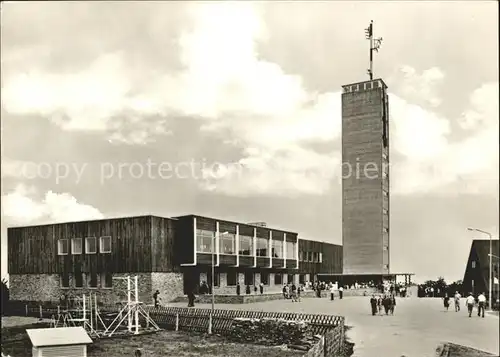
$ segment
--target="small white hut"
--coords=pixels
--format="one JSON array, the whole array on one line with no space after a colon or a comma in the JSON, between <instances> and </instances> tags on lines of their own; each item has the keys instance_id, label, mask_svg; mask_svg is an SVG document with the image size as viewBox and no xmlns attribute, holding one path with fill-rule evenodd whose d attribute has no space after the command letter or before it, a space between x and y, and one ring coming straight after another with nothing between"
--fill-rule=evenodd
<instances>
[{"instance_id":1,"label":"small white hut","mask_svg":"<svg viewBox=\"0 0 500 357\"><path fill-rule=\"evenodd\" d=\"M87 357L87 345L93 342L83 327L62 327L60 328L52 328L30 329L26 330L33 346L32 353L32 357Z\"/></svg>"}]
</instances>

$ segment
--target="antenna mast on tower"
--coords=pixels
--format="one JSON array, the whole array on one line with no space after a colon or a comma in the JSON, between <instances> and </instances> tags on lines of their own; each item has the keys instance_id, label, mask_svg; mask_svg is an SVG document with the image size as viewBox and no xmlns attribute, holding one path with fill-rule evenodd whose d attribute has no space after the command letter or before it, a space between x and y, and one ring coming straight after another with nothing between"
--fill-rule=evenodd
<instances>
[{"instance_id":1,"label":"antenna mast on tower","mask_svg":"<svg viewBox=\"0 0 500 357\"><path fill-rule=\"evenodd\" d=\"M368 69L368 73L371 81L372 79L373 81L373 53L374 51L378 52L382 42L382 37L378 38L374 38L373 35L373 19L370 23L369 27L365 29L365 33L366 39L370 40L370 68Z\"/></svg>"}]
</instances>

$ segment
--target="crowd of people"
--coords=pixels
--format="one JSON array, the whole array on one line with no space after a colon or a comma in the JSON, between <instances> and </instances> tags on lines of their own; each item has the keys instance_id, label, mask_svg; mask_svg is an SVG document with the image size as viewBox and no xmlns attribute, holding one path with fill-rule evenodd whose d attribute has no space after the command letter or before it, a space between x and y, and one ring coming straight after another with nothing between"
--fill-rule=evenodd
<instances>
[{"instance_id":1,"label":"crowd of people","mask_svg":"<svg viewBox=\"0 0 500 357\"><path fill-rule=\"evenodd\" d=\"M374 293L370 299L370 304L371 308L372 316L378 315L382 315L384 309L386 315L392 314L393 316L396 304L396 300L395 295L387 292L377 297Z\"/></svg>"},{"instance_id":2,"label":"crowd of people","mask_svg":"<svg viewBox=\"0 0 500 357\"><path fill-rule=\"evenodd\" d=\"M465 307L467 307L468 316L471 317L475 306L477 309L477 316L484 318L485 309L486 305L486 296L484 292L474 296L471 291L465 299ZM456 291L453 297L455 312L460 312L460 302L462 297L460 293ZM450 298L446 292L443 300L444 308L448 311L450 304Z\"/></svg>"}]
</instances>

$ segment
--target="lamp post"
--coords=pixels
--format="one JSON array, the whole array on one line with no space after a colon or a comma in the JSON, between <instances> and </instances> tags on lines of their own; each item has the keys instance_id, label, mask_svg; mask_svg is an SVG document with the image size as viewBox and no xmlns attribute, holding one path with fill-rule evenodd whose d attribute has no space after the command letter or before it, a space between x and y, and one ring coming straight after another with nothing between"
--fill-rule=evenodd
<instances>
[{"instance_id":1,"label":"lamp post","mask_svg":"<svg viewBox=\"0 0 500 357\"><path fill-rule=\"evenodd\" d=\"M217 232L213 235L211 247L211 313L209 319L209 329L208 333L211 334L212 332L212 317L214 313L215 300L214 287L214 281L215 269L214 256L216 244L216 240L217 236L220 238L221 233ZM221 234L224 235L228 234L228 232L225 232Z\"/></svg>"},{"instance_id":2,"label":"lamp post","mask_svg":"<svg viewBox=\"0 0 500 357\"><path fill-rule=\"evenodd\" d=\"M492 310L492 254L492 237L491 233L475 228L466 228L470 231L474 231L479 232L485 234L489 236L489 255L488 253L489 259L489 267L488 284L489 294L488 292L489 302L489 310Z\"/></svg>"}]
</instances>

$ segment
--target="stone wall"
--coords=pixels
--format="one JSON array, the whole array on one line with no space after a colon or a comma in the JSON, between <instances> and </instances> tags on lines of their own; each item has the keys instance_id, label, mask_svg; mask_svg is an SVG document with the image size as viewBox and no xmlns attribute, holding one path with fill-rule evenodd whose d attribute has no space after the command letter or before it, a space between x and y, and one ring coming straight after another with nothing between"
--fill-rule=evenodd
<instances>
[{"instance_id":1,"label":"stone wall","mask_svg":"<svg viewBox=\"0 0 500 357\"><path fill-rule=\"evenodd\" d=\"M60 279L59 275L41 274L9 274L10 288L10 300L33 301L59 301L64 295L68 298L82 297L83 294L97 294L98 303L111 304L127 301L127 280L115 279L126 277L126 274L113 274L113 288L62 288L60 285ZM131 288L134 289L134 281L133 276L138 275L139 300L147 304L152 304L151 273L140 273L131 276ZM74 278L71 274L69 278L70 286L74 286ZM97 286L101 286L100 277L98 276ZM83 278L83 286L87 286L87 282Z\"/></svg>"},{"instance_id":2,"label":"stone wall","mask_svg":"<svg viewBox=\"0 0 500 357\"><path fill-rule=\"evenodd\" d=\"M10 274L9 278L10 300L39 301L47 301L51 300L58 301L61 296L60 287L59 275L55 274L32 275L28 274Z\"/></svg>"},{"instance_id":3,"label":"stone wall","mask_svg":"<svg viewBox=\"0 0 500 357\"><path fill-rule=\"evenodd\" d=\"M153 294L157 290L160 292L161 304L172 301L179 296L183 295L183 273L162 273L152 272L151 277L152 285L151 290Z\"/></svg>"}]
</instances>

